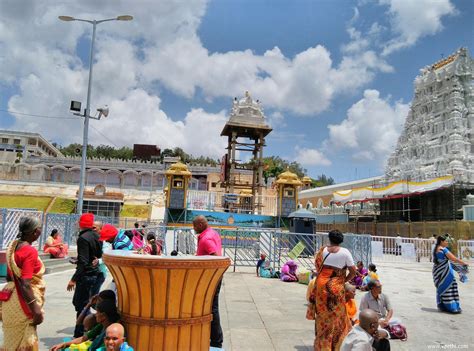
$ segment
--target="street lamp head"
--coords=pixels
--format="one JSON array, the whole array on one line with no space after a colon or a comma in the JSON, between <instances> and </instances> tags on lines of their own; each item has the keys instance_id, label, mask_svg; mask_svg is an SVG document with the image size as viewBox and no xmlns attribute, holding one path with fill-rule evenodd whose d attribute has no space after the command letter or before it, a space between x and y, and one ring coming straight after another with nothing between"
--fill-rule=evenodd
<instances>
[{"instance_id":1,"label":"street lamp head","mask_svg":"<svg viewBox=\"0 0 474 351\"><path fill-rule=\"evenodd\" d=\"M122 16L118 16L116 19L116 20L125 21L129 21L133 20L133 16L129 15L120 15Z\"/></svg>"},{"instance_id":2,"label":"street lamp head","mask_svg":"<svg viewBox=\"0 0 474 351\"><path fill-rule=\"evenodd\" d=\"M68 16L58 16L59 19L63 21L74 21L75 19L74 17Z\"/></svg>"}]
</instances>

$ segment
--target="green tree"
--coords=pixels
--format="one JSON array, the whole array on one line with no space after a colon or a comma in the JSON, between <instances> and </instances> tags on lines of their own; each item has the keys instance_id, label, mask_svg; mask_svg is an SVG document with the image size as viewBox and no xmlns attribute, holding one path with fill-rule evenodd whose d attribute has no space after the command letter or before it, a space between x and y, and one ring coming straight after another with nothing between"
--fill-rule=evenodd
<instances>
[{"instance_id":1,"label":"green tree","mask_svg":"<svg viewBox=\"0 0 474 351\"><path fill-rule=\"evenodd\" d=\"M280 174L288 169L292 172L298 175L298 177L303 177L307 171L296 161L290 162L281 158L278 156L271 156L263 158L264 168L264 177L266 182L269 177L276 177Z\"/></svg>"},{"instance_id":2,"label":"green tree","mask_svg":"<svg viewBox=\"0 0 474 351\"><path fill-rule=\"evenodd\" d=\"M332 177L328 177L324 174L321 174L315 179L312 178L312 187L320 187L325 186L332 185L335 183L333 178Z\"/></svg>"}]
</instances>

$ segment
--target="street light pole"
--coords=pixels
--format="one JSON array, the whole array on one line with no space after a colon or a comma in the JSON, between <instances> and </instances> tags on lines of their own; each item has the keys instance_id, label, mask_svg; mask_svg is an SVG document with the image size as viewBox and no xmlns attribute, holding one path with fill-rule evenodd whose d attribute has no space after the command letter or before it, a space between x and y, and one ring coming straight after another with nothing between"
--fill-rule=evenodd
<instances>
[{"instance_id":1,"label":"street light pole","mask_svg":"<svg viewBox=\"0 0 474 351\"><path fill-rule=\"evenodd\" d=\"M85 187L86 165L88 141L88 134L90 115L90 107L91 91L93 71L94 45L97 25L104 22L117 20L122 21L129 21L133 19L133 17L129 15L124 15L114 18L99 20L90 20L78 19L68 16L59 16L59 19L63 21L78 21L90 23L93 27L90 51L89 74L86 107L84 114L84 120L83 139L81 163L80 174L80 179L78 199L76 210L76 214L82 214L83 209L84 191Z\"/></svg>"}]
</instances>

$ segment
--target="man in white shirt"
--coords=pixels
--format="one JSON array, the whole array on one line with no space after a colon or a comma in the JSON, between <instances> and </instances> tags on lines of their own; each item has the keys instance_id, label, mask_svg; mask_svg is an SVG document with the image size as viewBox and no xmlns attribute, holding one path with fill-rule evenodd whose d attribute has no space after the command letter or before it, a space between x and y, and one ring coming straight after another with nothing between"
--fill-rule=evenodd
<instances>
[{"instance_id":1,"label":"man in white shirt","mask_svg":"<svg viewBox=\"0 0 474 351\"><path fill-rule=\"evenodd\" d=\"M378 316L373 310L368 309L360 312L359 317L360 324L353 327L351 331L347 335L344 340L341 347L340 351L373 351L372 345L377 334L378 324Z\"/></svg>"}]
</instances>

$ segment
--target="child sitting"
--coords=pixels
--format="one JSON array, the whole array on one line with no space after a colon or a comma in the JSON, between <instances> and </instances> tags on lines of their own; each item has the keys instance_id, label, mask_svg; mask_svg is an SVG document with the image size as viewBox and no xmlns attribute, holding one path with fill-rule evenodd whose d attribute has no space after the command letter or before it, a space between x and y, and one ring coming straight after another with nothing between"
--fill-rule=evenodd
<instances>
[{"instance_id":1,"label":"child sitting","mask_svg":"<svg viewBox=\"0 0 474 351\"><path fill-rule=\"evenodd\" d=\"M368 274L364 277L361 287L360 285L360 290L365 291L367 291L367 286L370 281L374 281L379 280L379 277L377 273L377 269L375 264L371 263L368 267Z\"/></svg>"}]
</instances>

